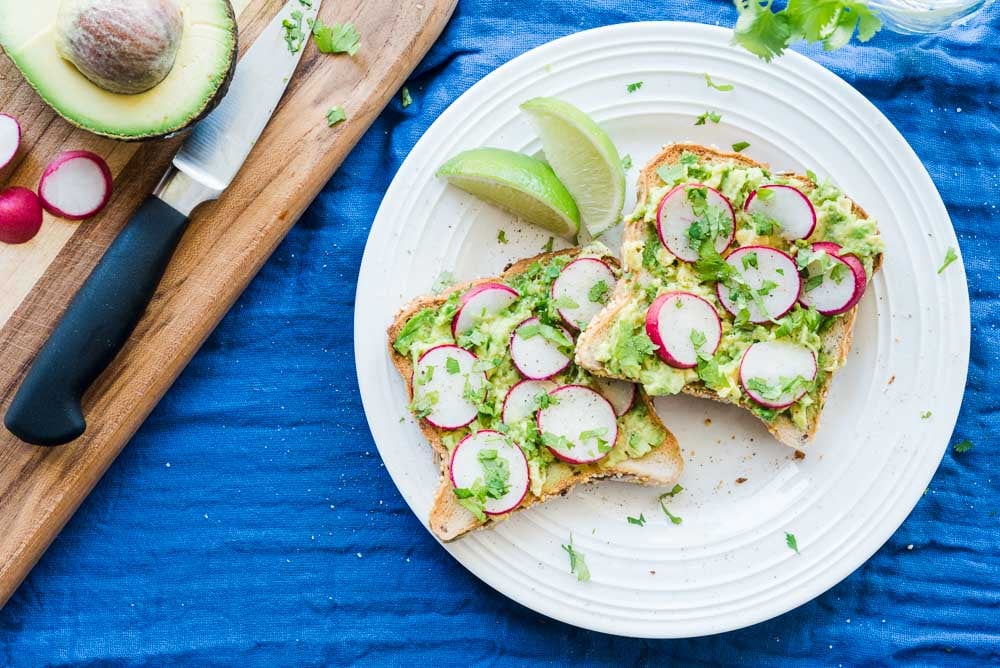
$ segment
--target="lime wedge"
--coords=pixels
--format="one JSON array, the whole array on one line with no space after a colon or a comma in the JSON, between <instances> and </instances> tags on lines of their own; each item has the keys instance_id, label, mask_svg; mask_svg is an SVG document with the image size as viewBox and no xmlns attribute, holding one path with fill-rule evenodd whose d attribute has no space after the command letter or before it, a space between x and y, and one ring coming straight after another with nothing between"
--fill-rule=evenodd
<instances>
[{"instance_id":1,"label":"lime wedge","mask_svg":"<svg viewBox=\"0 0 1000 668\"><path fill-rule=\"evenodd\" d=\"M498 206L531 223L544 228L571 241L575 240L580 228L580 214L572 197L548 164L522 154L499 148L479 148L463 152L453 157L439 168L436 176L444 178L451 184L487 202Z\"/></svg>"},{"instance_id":2,"label":"lime wedge","mask_svg":"<svg viewBox=\"0 0 1000 668\"><path fill-rule=\"evenodd\" d=\"M547 161L575 200L583 223L592 236L596 237L619 222L625 198L625 176L617 149L608 135L585 113L573 105L558 99L539 97L523 103L520 108L533 117L539 131Z\"/></svg>"}]
</instances>

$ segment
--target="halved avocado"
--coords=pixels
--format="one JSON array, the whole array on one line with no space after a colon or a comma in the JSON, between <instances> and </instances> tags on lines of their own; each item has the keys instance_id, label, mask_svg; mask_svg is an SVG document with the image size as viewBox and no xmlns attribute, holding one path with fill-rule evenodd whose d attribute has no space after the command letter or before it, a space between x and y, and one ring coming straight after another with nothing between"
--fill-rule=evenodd
<instances>
[{"instance_id":1,"label":"halved avocado","mask_svg":"<svg viewBox=\"0 0 1000 668\"><path fill-rule=\"evenodd\" d=\"M189 126L209 113L224 96L235 69L237 50L237 27L232 6L228 0L177 0L182 12L183 27L173 66L163 80L145 92L134 94L114 93L95 84L59 53L57 22L60 0L0 0L0 45L26 79L49 105L72 124L97 134L121 140L149 139L169 135Z\"/></svg>"}]
</instances>

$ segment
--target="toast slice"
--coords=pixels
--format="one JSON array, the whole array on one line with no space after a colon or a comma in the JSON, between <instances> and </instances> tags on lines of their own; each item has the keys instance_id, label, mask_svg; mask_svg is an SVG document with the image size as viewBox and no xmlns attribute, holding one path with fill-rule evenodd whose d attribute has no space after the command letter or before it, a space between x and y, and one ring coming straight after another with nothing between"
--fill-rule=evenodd
<instances>
[{"instance_id":1,"label":"toast slice","mask_svg":"<svg viewBox=\"0 0 1000 668\"><path fill-rule=\"evenodd\" d=\"M631 408L618 417L618 437L605 458L594 463L574 465L555 458L548 449L540 445L534 448L531 486L523 499L512 511L499 515L477 516L456 497L449 471L451 453L462 437L481 429L506 429L500 415L490 416L481 411L501 413L506 392L519 378L508 354L498 367L486 372L491 382L486 404L469 426L454 430L442 429L418 417L419 427L431 446L442 473L429 521L432 530L440 540L450 541L476 529L494 524L519 511L558 495L564 495L574 486L606 478L615 478L647 485L672 485L680 476L684 464L676 439L658 418L649 397L636 387ZM408 397L413 401L415 364L423 352L437 345L456 343L449 327L429 326L419 345L398 345L403 337L410 338L407 327L417 316L430 310L443 322L449 321L461 296L471 289L487 283L514 283L535 275L551 283L550 268L563 266L580 257L597 257L620 273L620 264L601 243L583 247L542 254L516 262L498 277L476 280L453 287L440 295L420 297L401 310L388 330L389 354L407 389ZM558 384L569 383L596 386L594 379L571 363L552 379ZM505 348L513 326L507 325L493 336ZM483 357L489 344L473 344L463 341L469 349ZM541 315L539 307L533 307L533 315ZM550 285L543 285L544 293L549 295Z\"/></svg>"},{"instance_id":2,"label":"toast slice","mask_svg":"<svg viewBox=\"0 0 1000 668\"><path fill-rule=\"evenodd\" d=\"M622 256L627 279L619 282L611 299L577 341L576 364L597 375L642 382L651 395L677 392L742 406L757 415L777 440L801 451L815 435L834 372L847 362L858 306L840 315L821 317L818 346L813 350L820 362L820 372L807 396L810 404L773 411L757 404L742 391L738 379L738 361L730 360L724 371L729 381L713 389L696 370L688 370L682 386L665 391L648 380L656 368L669 368L654 353L648 354L639 375L620 372L608 351L616 344L616 334L630 314L645 313L654 296L678 287L656 275L655 263L681 263L661 244L656 231L657 205L671 186L683 183L702 183L721 189L721 181L730 178L731 203L737 214L736 247L763 243L748 218L742 207L753 186L775 182L794 186L811 199L832 203L823 205L851 222L865 233L864 242L845 245L844 252L857 247L869 280L882 265L882 243L875 224L860 206L830 184L817 184L809 177L786 172L771 175L767 166L740 154L688 143L666 145L645 167L639 176L636 211L626 220ZM725 332L733 332L733 318L719 303L713 283L706 295L719 314ZM823 221L828 209L816 207L820 222L807 242L825 241L831 225ZM786 252L797 253L796 243L774 241L774 247L787 244ZM689 174L696 169L696 179ZM766 323L764 337L771 323Z\"/></svg>"}]
</instances>

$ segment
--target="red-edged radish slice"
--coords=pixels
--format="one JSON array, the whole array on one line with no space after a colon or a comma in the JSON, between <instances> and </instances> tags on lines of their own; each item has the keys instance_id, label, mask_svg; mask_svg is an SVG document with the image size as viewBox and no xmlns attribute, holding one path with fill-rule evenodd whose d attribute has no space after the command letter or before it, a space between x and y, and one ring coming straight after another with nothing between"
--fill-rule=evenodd
<instances>
[{"instance_id":1,"label":"red-edged radish slice","mask_svg":"<svg viewBox=\"0 0 1000 668\"><path fill-rule=\"evenodd\" d=\"M750 193L744 205L744 210L749 213L760 213L778 223L781 236L789 241L808 238L815 229L817 219L815 209L807 196L795 187L788 185L771 184L762 186ZM762 190L769 192L767 196L758 195Z\"/></svg>"},{"instance_id":2,"label":"red-edged radish slice","mask_svg":"<svg viewBox=\"0 0 1000 668\"><path fill-rule=\"evenodd\" d=\"M17 244L24 243L32 239L37 233L42 225L43 215L41 203L37 195L32 191L22 187L12 187L0 192L0 242L11 244Z\"/></svg>"},{"instance_id":3,"label":"red-edged radish slice","mask_svg":"<svg viewBox=\"0 0 1000 668\"><path fill-rule=\"evenodd\" d=\"M615 412L610 402L596 391L581 385L564 385L550 393L558 401L538 412L537 422L543 441L554 455L561 460L574 465L598 461L606 456L617 440L618 428Z\"/></svg>"},{"instance_id":4,"label":"red-edged radish slice","mask_svg":"<svg viewBox=\"0 0 1000 668\"><path fill-rule=\"evenodd\" d=\"M707 190L706 199L708 206L721 208L728 214L729 234L717 237L715 244L716 249L720 254L730 245L735 237L735 216L731 203L722 193L710 187L696 184L686 184L675 187L665 195L659 206L657 213L657 229L661 242L672 254L684 261L693 262L699 260L699 249L692 246L688 232L696 217L687 196L687 190L701 188Z\"/></svg>"},{"instance_id":5,"label":"red-edged radish slice","mask_svg":"<svg viewBox=\"0 0 1000 668\"><path fill-rule=\"evenodd\" d=\"M743 388L751 399L763 406L774 409L783 409L798 401L808 390L817 373L816 358L812 351L802 346L785 341L767 341L752 344L744 353L740 366L740 381Z\"/></svg>"},{"instance_id":6,"label":"red-edged radish slice","mask_svg":"<svg viewBox=\"0 0 1000 668\"><path fill-rule=\"evenodd\" d=\"M21 140L21 127L17 120L12 116L5 114L0 114L0 170L13 160L19 149Z\"/></svg>"},{"instance_id":7,"label":"red-edged radish slice","mask_svg":"<svg viewBox=\"0 0 1000 668\"><path fill-rule=\"evenodd\" d=\"M542 335L539 329L547 327L536 317L531 317L521 322L512 332L509 345L513 364L526 379L545 380L563 371L571 363L571 358L561 352L559 345ZM557 326L555 330L562 333L568 342L572 343L572 336L563 328Z\"/></svg>"},{"instance_id":8,"label":"red-edged radish slice","mask_svg":"<svg viewBox=\"0 0 1000 668\"><path fill-rule=\"evenodd\" d=\"M735 317L743 308L747 309L750 322L759 323L780 318L795 306L801 287L801 281L795 260L782 251L766 246L745 246L734 251L726 258L726 262L735 269L734 277L731 281L734 289L720 281L717 285L717 294L724 308Z\"/></svg>"},{"instance_id":9,"label":"red-edged radish slice","mask_svg":"<svg viewBox=\"0 0 1000 668\"><path fill-rule=\"evenodd\" d=\"M840 256L841 246L833 242L815 242L811 247L814 252L822 250L829 255L838 257Z\"/></svg>"},{"instance_id":10,"label":"red-edged radish slice","mask_svg":"<svg viewBox=\"0 0 1000 668\"><path fill-rule=\"evenodd\" d=\"M610 267L602 260L595 258L578 258L565 266L552 285L552 296L556 302L558 312L567 325L575 329L583 329L603 307L615 286L616 278Z\"/></svg>"},{"instance_id":11,"label":"red-edged radish slice","mask_svg":"<svg viewBox=\"0 0 1000 668\"><path fill-rule=\"evenodd\" d=\"M520 296L515 290L501 283L491 282L475 286L462 295L461 304L453 318L451 327L452 333L455 338L472 328L478 319L493 315L510 306Z\"/></svg>"},{"instance_id":12,"label":"red-edged radish slice","mask_svg":"<svg viewBox=\"0 0 1000 668\"><path fill-rule=\"evenodd\" d=\"M714 356L722 337L722 325L714 306L701 297L689 292L675 291L659 295L648 308L646 318L646 333L657 347L657 353L664 362L676 368L692 368L697 365L699 352Z\"/></svg>"},{"instance_id":13,"label":"red-edged radish slice","mask_svg":"<svg viewBox=\"0 0 1000 668\"><path fill-rule=\"evenodd\" d=\"M633 406L637 392L637 386L633 383L616 379L600 378L595 378L597 389L611 404L615 412L616 416L620 417L626 414Z\"/></svg>"},{"instance_id":14,"label":"red-edged radish slice","mask_svg":"<svg viewBox=\"0 0 1000 668\"><path fill-rule=\"evenodd\" d=\"M847 263L852 269L857 287L856 294L852 301L848 306L848 309L853 308L862 298L867 287L867 274L863 264L860 259L853 255L844 255L839 258Z\"/></svg>"},{"instance_id":15,"label":"red-edged radish slice","mask_svg":"<svg viewBox=\"0 0 1000 668\"><path fill-rule=\"evenodd\" d=\"M533 416L538 407L538 395L550 393L556 386L552 381L522 380L510 388L504 400L502 411L502 421L508 425Z\"/></svg>"},{"instance_id":16,"label":"red-edged radish slice","mask_svg":"<svg viewBox=\"0 0 1000 668\"><path fill-rule=\"evenodd\" d=\"M104 208L111 196L113 185L112 175L107 164L99 155L86 151L70 151L59 154L45 169L40 180L38 193L45 209L54 215L71 220L81 220L94 216Z\"/></svg>"},{"instance_id":17,"label":"red-edged radish slice","mask_svg":"<svg viewBox=\"0 0 1000 668\"><path fill-rule=\"evenodd\" d=\"M477 416L477 408L466 396L466 383L475 391L479 391L486 382L485 373L472 370L477 359L474 354L455 345L448 344L434 347L425 352L418 360L412 380L414 404L429 403L429 412L424 418L431 424L442 429L450 430L462 428L472 422ZM452 372L457 365L457 372Z\"/></svg>"},{"instance_id":18,"label":"red-edged radish slice","mask_svg":"<svg viewBox=\"0 0 1000 668\"><path fill-rule=\"evenodd\" d=\"M857 258L852 256L840 257L830 252L829 243L812 245L813 253L822 250L826 255L809 263L804 270L806 275L802 285L799 300L805 307L813 307L821 314L831 316L840 314L849 310L860 301L867 283L867 279L863 266Z\"/></svg>"},{"instance_id":19,"label":"red-edged radish slice","mask_svg":"<svg viewBox=\"0 0 1000 668\"><path fill-rule=\"evenodd\" d=\"M482 483L486 475L486 467L497 460L505 460L509 474L506 484L506 491L498 498L487 496L484 506L484 514L497 515L509 512L516 508L524 498L530 486L530 474L527 460L521 448L502 434L492 430L483 430L467 436L457 444L452 453L450 464L450 475L453 486L457 489L472 487L478 481Z\"/></svg>"}]
</instances>

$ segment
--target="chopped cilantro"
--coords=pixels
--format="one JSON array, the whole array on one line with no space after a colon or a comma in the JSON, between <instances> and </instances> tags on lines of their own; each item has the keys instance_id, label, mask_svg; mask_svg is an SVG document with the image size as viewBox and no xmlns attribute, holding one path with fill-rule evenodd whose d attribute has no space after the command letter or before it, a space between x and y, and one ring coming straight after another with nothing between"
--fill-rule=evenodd
<instances>
[{"instance_id":1,"label":"chopped cilantro","mask_svg":"<svg viewBox=\"0 0 1000 668\"><path fill-rule=\"evenodd\" d=\"M550 236L547 242L542 246L542 251L548 253L553 251L554 237Z\"/></svg>"},{"instance_id":2,"label":"chopped cilantro","mask_svg":"<svg viewBox=\"0 0 1000 668\"><path fill-rule=\"evenodd\" d=\"M543 432L540 437L543 445L556 450L571 450L575 444L564 436L558 435L548 432Z\"/></svg>"},{"instance_id":3,"label":"chopped cilantro","mask_svg":"<svg viewBox=\"0 0 1000 668\"><path fill-rule=\"evenodd\" d=\"M561 546L568 554L570 563L570 572L577 576L578 581L589 581L591 576L585 560L585 556L581 553L574 549L572 535L571 533L569 543Z\"/></svg>"},{"instance_id":4,"label":"chopped cilantro","mask_svg":"<svg viewBox=\"0 0 1000 668\"><path fill-rule=\"evenodd\" d=\"M632 168L633 164L631 154L627 154L621 158L621 163L622 169L626 171Z\"/></svg>"},{"instance_id":5,"label":"chopped cilantro","mask_svg":"<svg viewBox=\"0 0 1000 668\"><path fill-rule=\"evenodd\" d=\"M627 516L627 520L629 524L635 525L641 527L646 523L646 520L641 512L639 518L636 518L631 516Z\"/></svg>"},{"instance_id":6,"label":"chopped cilantro","mask_svg":"<svg viewBox=\"0 0 1000 668\"><path fill-rule=\"evenodd\" d=\"M818 185L818 180L817 175L812 170L808 169L806 171L806 175L813 185Z\"/></svg>"},{"instance_id":7,"label":"chopped cilantro","mask_svg":"<svg viewBox=\"0 0 1000 668\"><path fill-rule=\"evenodd\" d=\"M717 124L721 121L721 114L714 111L707 111L698 116L694 124L695 125L705 125L707 120Z\"/></svg>"},{"instance_id":8,"label":"chopped cilantro","mask_svg":"<svg viewBox=\"0 0 1000 668\"><path fill-rule=\"evenodd\" d=\"M448 373L453 375L460 373L460 366L458 362L455 358L449 356L446 360L446 369Z\"/></svg>"},{"instance_id":9,"label":"chopped cilantro","mask_svg":"<svg viewBox=\"0 0 1000 668\"><path fill-rule=\"evenodd\" d=\"M433 410L438 401L439 397L438 392L433 391L425 393L420 397L414 399L409 408L417 418L423 418L430 414Z\"/></svg>"},{"instance_id":10,"label":"chopped cilantro","mask_svg":"<svg viewBox=\"0 0 1000 668\"><path fill-rule=\"evenodd\" d=\"M797 554L799 551L797 544L797 540L794 534L790 533L786 531L785 534L786 544L788 548L794 550Z\"/></svg>"},{"instance_id":11,"label":"chopped cilantro","mask_svg":"<svg viewBox=\"0 0 1000 668\"><path fill-rule=\"evenodd\" d=\"M284 40L291 54L295 54L300 51L306 38L306 33L302 31L303 22L302 24L303 15L301 11L291 11L289 18L283 19L282 23L282 27L284 31Z\"/></svg>"},{"instance_id":12,"label":"chopped cilantro","mask_svg":"<svg viewBox=\"0 0 1000 668\"><path fill-rule=\"evenodd\" d=\"M737 153L741 152L750 146L750 143L745 141L740 141L732 144L732 150Z\"/></svg>"},{"instance_id":13,"label":"chopped cilantro","mask_svg":"<svg viewBox=\"0 0 1000 668\"><path fill-rule=\"evenodd\" d=\"M427 365L423 370L417 379L417 384L421 385L425 385L430 382L433 378L434 373L436 368L432 365Z\"/></svg>"},{"instance_id":14,"label":"chopped cilantro","mask_svg":"<svg viewBox=\"0 0 1000 668\"><path fill-rule=\"evenodd\" d=\"M843 262L835 262L830 272L830 278L838 285L841 283L850 271L850 270L847 264Z\"/></svg>"},{"instance_id":15,"label":"chopped cilantro","mask_svg":"<svg viewBox=\"0 0 1000 668\"><path fill-rule=\"evenodd\" d=\"M743 254L741 262L744 271L751 267L758 268L758 257L756 251L751 251L753 252Z\"/></svg>"},{"instance_id":16,"label":"chopped cilantro","mask_svg":"<svg viewBox=\"0 0 1000 668\"><path fill-rule=\"evenodd\" d=\"M757 236L770 236L780 229L780 226L776 220L758 211L755 211L750 214Z\"/></svg>"},{"instance_id":17,"label":"chopped cilantro","mask_svg":"<svg viewBox=\"0 0 1000 668\"><path fill-rule=\"evenodd\" d=\"M553 306L558 309L576 309L580 307L578 303L566 296L562 296L552 301Z\"/></svg>"},{"instance_id":18,"label":"chopped cilantro","mask_svg":"<svg viewBox=\"0 0 1000 668\"><path fill-rule=\"evenodd\" d=\"M604 427L599 429L585 430L579 434L578 438L581 444L582 444L591 439L596 440L599 452L603 453L610 451L611 447L605 437L607 436L607 431Z\"/></svg>"},{"instance_id":19,"label":"chopped cilantro","mask_svg":"<svg viewBox=\"0 0 1000 668\"><path fill-rule=\"evenodd\" d=\"M481 480L476 480L474 484L468 488L453 488L453 492L457 499L458 503L474 514L481 523L487 520L484 510L486 498L486 487Z\"/></svg>"},{"instance_id":20,"label":"chopped cilantro","mask_svg":"<svg viewBox=\"0 0 1000 668\"><path fill-rule=\"evenodd\" d=\"M731 92L735 87L731 84L716 84L708 73L704 73L705 82L708 87L722 92Z\"/></svg>"},{"instance_id":21,"label":"chopped cilantro","mask_svg":"<svg viewBox=\"0 0 1000 668\"><path fill-rule=\"evenodd\" d=\"M418 337L424 327L432 326L435 316L435 311L430 308L424 308L408 320L400 331L393 343L393 348L399 353L404 355L409 354L412 344Z\"/></svg>"},{"instance_id":22,"label":"chopped cilantro","mask_svg":"<svg viewBox=\"0 0 1000 668\"><path fill-rule=\"evenodd\" d=\"M928 419L932 416L932 412L930 411L925 411L920 414L921 419Z\"/></svg>"},{"instance_id":23,"label":"chopped cilantro","mask_svg":"<svg viewBox=\"0 0 1000 668\"><path fill-rule=\"evenodd\" d=\"M815 289L821 285L824 281L824 277L822 273L814 275L808 277L805 283L805 291L809 292Z\"/></svg>"},{"instance_id":24,"label":"chopped cilantro","mask_svg":"<svg viewBox=\"0 0 1000 668\"><path fill-rule=\"evenodd\" d=\"M410 106L413 101L408 87L403 86L401 90L401 107L404 109Z\"/></svg>"},{"instance_id":25,"label":"chopped cilantro","mask_svg":"<svg viewBox=\"0 0 1000 668\"><path fill-rule=\"evenodd\" d=\"M699 359L707 359L712 356L707 351L703 351L702 348L705 344L707 340L705 335L701 330L691 329L689 337L690 339Z\"/></svg>"},{"instance_id":26,"label":"chopped cilantro","mask_svg":"<svg viewBox=\"0 0 1000 668\"><path fill-rule=\"evenodd\" d=\"M942 265L938 269L936 274L941 274L948 266L958 259L957 253L953 247L949 247L946 252L946 254Z\"/></svg>"},{"instance_id":27,"label":"chopped cilantro","mask_svg":"<svg viewBox=\"0 0 1000 668\"><path fill-rule=\"evenodd\" d=\"M558 398L547 392L541 392L535 396L534 401L535 406L539 409L543 409L558 403Z\"/></svg>"},{"instance_id":28,"label":"chopped cilantro","mask_svg":"<svg viewBox=\"0 0 1000 668\"><path fill-rule=\"evenodd\" d=\"M497 236L498 243L507 245L508 241L505 230L499 230Z\"/></svg>"},{"instance_id":29,"label":"chopped cilantro","mask_svg":"<svg viewBox=\"0 0 1000 668\"><path fill-rule=\"evenodd\" d=\"M967 439L954 445L954 451L957 453L965 453L973 448L973 444Z\"/></svg>"},{"instance_id":30,"label":"chopped cilantro","mask_svg":"<svg viewBox=\"0 0 1000 668\"><path fill-rule=\"evenodd\" d=\"M332 127L343 121L347 120L346 111L340 106L335 106L328 111L326 115L327 122L330 127Z\"/></svg>"},{"instance_id":31,"label":"chopped cilantro","mask_svg":"<svg viewBox=\"0 0 1000 668\"><path fill-rule=\"evenodd\" d=\"M540 335L548 341L559 346L572 346L572 341L562 329L539 321L523 324L516 330L519 337L526 339L532 338Z\"/></svg>"},{"instance_id":32,"label":"chopped cilantro","mask_svg":"<svg viewBox=\"0 0 1000 668\"><path fill-rule=\"evenodd\" d=\"M496 449L484 449L479 452L477 459L483 467L486 493L489 498L500 499L510 491L510 474L509 463L507 459L499 456Z\"/></svg>"},{"instance_id":33,"label":"chopped cilantro","mask_svg":"<svg viewBox=\"0 0 1000 668\"><path fill-rule=\"evenodd\" d=\"M682 523L682 518L671 513L666 504L666 499L674 497L682 491L683 491L683 487L676 483L675 486L669 491L659 495L658 499L661 509L666 516L673 524L678 525Z\"/></svg>"},{"instance_id":34,"label":"chopped cilantro","mask_svg":"<svg viewBox=\"0 0 1000 668\"><path fill-rule=\"evenodd\" d=\"M634 328L628 322L623 320L620 324L620 334L616 345L615 356L622 371L629 376L636 377L641 369L643 360L654 353L659 348L651 340L645 332L642 326Z\"/></svg>"},{"instance_id":35,"label":"chopped cilantro","mask_svg":"<svg viewBox=\"0 0 1000 668\"><path fill-rule=\"evenodd\" d=\"M588 292L588 298L591 303L603 304L607 302L610 289L606 282L602 280L600 280L592 286Z\"/></svg>"},{"instance_id":36,"label":"chopped cilantro","mask_svg":"<svg viewBox=\"0 0 1000 668\"><path fill-rule=\"evenodd\" d=\"M323 53L346 53L352 57L356 54L359 47L360 37L352 23L335 23L327 25L317 18L313 23L312 28L313 37L319 51Z\"/></svg>"},{"instance_id":37,"label":"chopped cilantro","mask_svg":"<svg viewBox=\"0 0 1000 668\"><path fill-rule=\"evenodd\" d=\"M633 93L639 90L643 86L643 81L636 81L638 82L631 83L627 85L627 93Z\"/></svg>"},{"instance_id":38,"label":"chopped cilantro","mask_svg":"<svg viewBox=\"0 0 1000 668\"><path fill-rule=\"evenodd\" d=\"M667 184L672 184L686 177L687 173L687 165L680 163L679 163L668 166L661 166L656 170L659 177Z\"/></svg>"}]
</instances>

